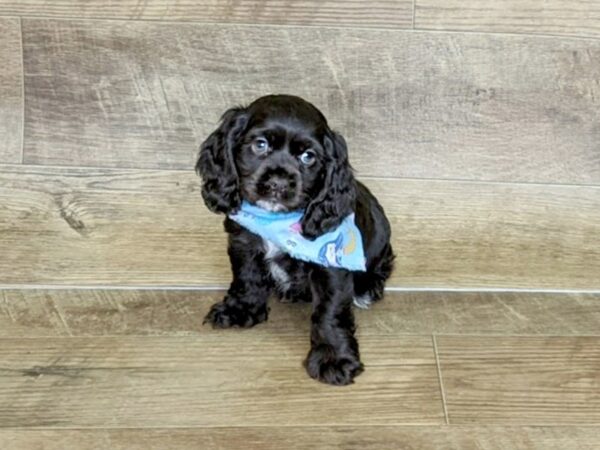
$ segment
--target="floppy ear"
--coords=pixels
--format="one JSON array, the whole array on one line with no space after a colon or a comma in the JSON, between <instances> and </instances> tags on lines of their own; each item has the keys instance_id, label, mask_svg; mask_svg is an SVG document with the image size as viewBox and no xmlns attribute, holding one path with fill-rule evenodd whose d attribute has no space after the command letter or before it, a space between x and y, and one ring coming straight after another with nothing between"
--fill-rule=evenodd
<instances>
[{"instance_id":1,"label":"floppy ear","mask_svg":"<svg viewBox=\"0 0 600 450\"><path fill-rule=\"evenodd\" d=\"M356 198L356 185L348 157L346 143L342 136L334 132L327 132L324 141L326 174L323 186L321 190L308 206L302 219L302 235L311 240L337 227L353 210Z\"/></svg>"},{"instance_id":2,"label":"floppy ear","mask_svg":"<svg viewBox=\"0 0 600 450\"><path fill-rule=\"evenodd\" d=\"M202 196L206 205L211 211L219 213L227 213L240 207L239 181L236 167L234 162L233 149L247 122L247 118L244 108L231 108L222 115L220 125L201 145L199 157L196 166L196 172L202 177Z\"/></svg>"}]
</instances>

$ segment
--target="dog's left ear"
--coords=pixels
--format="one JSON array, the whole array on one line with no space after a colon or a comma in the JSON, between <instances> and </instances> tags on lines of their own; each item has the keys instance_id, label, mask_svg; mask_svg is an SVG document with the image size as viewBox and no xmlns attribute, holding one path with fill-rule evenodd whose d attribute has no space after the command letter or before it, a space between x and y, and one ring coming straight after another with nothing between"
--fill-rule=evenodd
<instances>
[{"instance_id":1,"label":"dog's left ear","mask_svg":"<svg viewBox=\"0 0 600 450\"><path fill-rule=\"evenodd\" d=\"M353 212L356 198L356 185L352 170L348 160L347 144L342 136L332 131L327 131L323 141L325 152L326 175L322 189L308 206L301 222L303 236L312 240L338 226L347 216Z\"/></svg>"}]
</instances>

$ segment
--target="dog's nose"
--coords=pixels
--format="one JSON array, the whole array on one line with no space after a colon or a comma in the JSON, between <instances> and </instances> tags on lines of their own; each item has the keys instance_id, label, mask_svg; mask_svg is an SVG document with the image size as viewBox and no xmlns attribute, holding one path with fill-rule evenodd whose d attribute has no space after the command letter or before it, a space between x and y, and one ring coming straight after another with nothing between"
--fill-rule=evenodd
<instances>
[{"instance_id":1,"label":"dog's nose","mask_svg":"<svg viewBox=\"0 0 600 450\"><path fill-rule=\"evenodd\" d=\"M282 194L288 191L291 186L291 184L289 180L285 178L279 177L273 177L267 181L266 185L270 192L274 194Z\"/></svg>"}]
</instances>

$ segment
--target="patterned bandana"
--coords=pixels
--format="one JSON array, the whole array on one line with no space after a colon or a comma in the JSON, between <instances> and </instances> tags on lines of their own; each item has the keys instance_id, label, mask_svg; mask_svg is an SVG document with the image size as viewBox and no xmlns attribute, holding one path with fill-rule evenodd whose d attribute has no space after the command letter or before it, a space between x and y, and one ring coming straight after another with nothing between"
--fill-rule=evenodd
<instances>
[{"instance_id":1,"label":"patterned bandana","mask_svg":"<svg viewBox=\"0 0 600 450\"><path fill-rule=\"evenodd\" d=\"M302 236L300 222L303 215L303 211L285 212L271 212L244 201L239 211L229 217L240 225L270 242L294 258L318 264L326 267L343 268L353 271L366 271L366 264L361 233L355 224L353 213L347 216L337 228L310 241Z\"/></svg>"}]
</instances>

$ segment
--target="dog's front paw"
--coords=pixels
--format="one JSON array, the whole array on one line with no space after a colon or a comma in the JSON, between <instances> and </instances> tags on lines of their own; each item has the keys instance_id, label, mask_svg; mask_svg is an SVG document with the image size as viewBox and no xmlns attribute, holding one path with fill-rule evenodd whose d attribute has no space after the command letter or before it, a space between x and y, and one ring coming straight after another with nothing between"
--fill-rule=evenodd
<instances>
[{"instance_id":1,"label":"dog's front paw","mask_svg":"<svg viewBox=\"0 0 600 450\"><path fill-rule=\"evenodd\" d=\"M340 355L336 352L335 348L326 344L320 344L310 350L305 363L306 370L311 377L322 382L334 385L347 385L353 383L355 377L363 371L364 367L360 361L356 356L350 354Z\"/></svg>"},{"instance_id":2,"label":"dog's front paw","mask_svg":"<svg viewBox=\"0 0 600 450\"><path fill-rule=\"evenodd\" d=\"M243 327L248 328L267 320L268 316L268 309L266 305L259 307L252 308L243 304L229 304L224 301L213 305L208 313L205 317L203 323L210 323L213 327L218 328Z\"/></svg>"}]
</instances>

